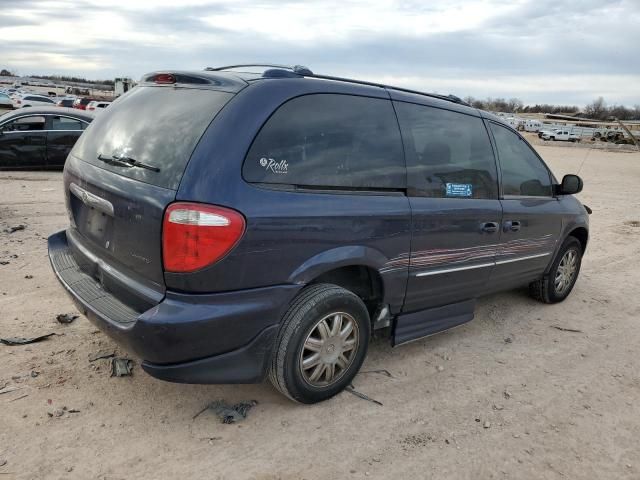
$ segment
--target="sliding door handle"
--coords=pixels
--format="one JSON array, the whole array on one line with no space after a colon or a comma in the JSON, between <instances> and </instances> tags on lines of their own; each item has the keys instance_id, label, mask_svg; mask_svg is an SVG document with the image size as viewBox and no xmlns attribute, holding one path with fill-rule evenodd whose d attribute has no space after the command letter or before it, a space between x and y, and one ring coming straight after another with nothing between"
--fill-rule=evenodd
<instances>
[{"instance_id":1,"label":"sliding door handle","mask_svg":"<svg viewBox=\"0 0 640 480\"><path fill-rule=\"evenodd\" d=\"M487 233L494 233L498 231L498 223L496 222L486 222L481 225L481 231Z\"/></svg>"},{"instance_id":2,"label":"sliding door handle","mask_svg":"<svg viewBox=\"0 0 640 480\"><path fill-rule=\"evenodd\" d=\"M515 232L519 231L521 227L521 225L520 221L505 221L503 225L503 231L506 232L510 231Z\"/></svg>"}]
</instances>

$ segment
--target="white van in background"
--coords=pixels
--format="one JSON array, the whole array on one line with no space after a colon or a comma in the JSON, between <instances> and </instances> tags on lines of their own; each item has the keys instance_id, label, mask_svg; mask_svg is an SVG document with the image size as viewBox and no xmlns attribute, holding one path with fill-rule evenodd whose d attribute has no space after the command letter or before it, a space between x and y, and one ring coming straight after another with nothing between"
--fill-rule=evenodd
<instances>
[{"instance_id":1,"label":"white van in background","mask_svg":"<svg viewBox=\"0 0 640 480\"><path fill-rule=\"evenodd\" d=\"M529 119L525 121L524 126L524 130L528 132L537 132L541 130L543 126L543 125L542 121Z\"/></svg>"}]
</instances>

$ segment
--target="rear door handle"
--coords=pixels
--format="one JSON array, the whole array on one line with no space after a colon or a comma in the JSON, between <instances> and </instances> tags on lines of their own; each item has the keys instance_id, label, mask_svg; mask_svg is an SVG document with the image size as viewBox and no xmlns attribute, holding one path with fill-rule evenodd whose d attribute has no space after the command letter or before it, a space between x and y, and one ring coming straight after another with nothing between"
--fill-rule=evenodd
<instances>
[{"instance_id":1,"label":"rear door handle","mask_svg":"<svg viewBox=\"0 0 640 480\"><path fill-rule=\"evenodd\" d=\"M516 232L520 230L521 226L521 225L520 221L505 221L503 225L503 231L506 232L511 231Z\"/></svg>"},{"instance_id":2,"label":"rear door handle","mask_svg":"<svg viewBox=\"0 0 640 480\"><path fill-rule=\"evenodd\" d=\"M490 233L494 233L498 231L498 223L494 222L486 222L481 225L481 228L482 232Z\"/></svg>"}]
</instances>

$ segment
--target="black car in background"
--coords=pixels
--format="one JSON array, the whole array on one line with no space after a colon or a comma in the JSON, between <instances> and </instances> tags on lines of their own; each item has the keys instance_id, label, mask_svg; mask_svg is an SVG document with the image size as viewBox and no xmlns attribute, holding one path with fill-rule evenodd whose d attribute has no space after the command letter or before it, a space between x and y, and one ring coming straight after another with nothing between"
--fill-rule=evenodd
<instances>
[{"instance_id":1,"label":"black car in background","mask_svg":"<svg viewBox=\"0 0 640 480\"><path fill-rule=\"evenodd\" d=\"M62 107L64 107L73 108L73 107L75 100L76 99L70 98L64 98L66 99L62 99L57 102L57 106Z\"/></svg>"},{"instance_id":2,"label":"black car in background","mask_svg":"<svg viewBox=\"0 0 640 480\"><path fill-rule=\"evenodd\" d=\"M92 114L69 108L51 107L32 108L13 111L0 117L0 170L62 168L69 152L82 132L94 118Z\"/></svg>"}]
</instances>

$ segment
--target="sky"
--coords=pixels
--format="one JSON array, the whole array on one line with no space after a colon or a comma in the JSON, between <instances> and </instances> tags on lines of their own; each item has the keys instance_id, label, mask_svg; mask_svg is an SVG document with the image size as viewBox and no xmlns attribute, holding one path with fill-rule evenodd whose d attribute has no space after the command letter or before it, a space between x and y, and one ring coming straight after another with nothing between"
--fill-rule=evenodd
<instances>
[{"instance_id":1,"label":"sky","mask_svg":"<svg viewBox=\"0 0 640 480\"><path fill-rule=\"evenodd\" d=\"M640 0L448 0L361 1L195 0L0 0L0 66L22 74L64 74L104 80L127 75L136 79L146 72L168 69L191 69L251 62L304 65L317 73L355 78L457 96L519 98L527 104L542 103L585 105L601 95L609 104L640 105Z\"/></svg>"}]
</instances>

